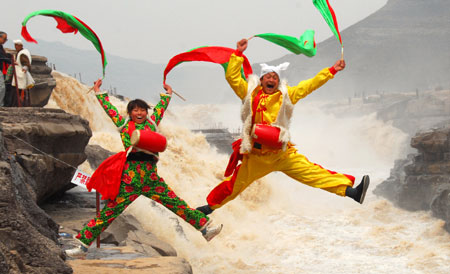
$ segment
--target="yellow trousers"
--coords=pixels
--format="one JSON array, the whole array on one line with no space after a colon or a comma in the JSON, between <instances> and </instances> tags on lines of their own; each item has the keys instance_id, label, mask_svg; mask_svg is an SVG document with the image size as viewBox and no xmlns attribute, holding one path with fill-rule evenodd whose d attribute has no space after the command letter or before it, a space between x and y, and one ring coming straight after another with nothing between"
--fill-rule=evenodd
<instances>
[{"instance_id":1,"label":"yellow trousers","mask_svg":"<svg viewBox=\"0 0 450 274\"><path fill-rule=\"evenodd\" d=\"M207 198L208 204L212 209L217 209L235 198L253 182L258 179L274 171L279 171L296 180L309 186L322 189L336 194L341 196L345 196L346 187L352 187L355 179L353 176L330 171L320 166L309 161L305 156L298 153L295 147L291 146L285 151L280 151L277 153L272 153L260 154L258 149L253 149L252 153L244 155L240 166L233 176L227 178L212 190Z\"/></svg>"}]
</instances>

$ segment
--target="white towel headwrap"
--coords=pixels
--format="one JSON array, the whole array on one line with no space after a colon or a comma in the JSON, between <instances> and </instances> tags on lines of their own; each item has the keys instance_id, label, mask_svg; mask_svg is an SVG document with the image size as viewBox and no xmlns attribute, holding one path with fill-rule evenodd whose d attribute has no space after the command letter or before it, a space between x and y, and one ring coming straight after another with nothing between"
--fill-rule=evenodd
<instances>
[{"instance_id":1,"label":"white towel headwrap","mask_svg":"<svg viewBox=\"0 0 450 274\"><path fill-rule=\"evenodd\" d=\"M266 74L272 72L276 72L280 79L281 77L280 73L288 68L289 64L289 62L285 62L277 66L271 66L264 63L259 65L261 65L261 72L260 77L262 77Z\"/></svg>"}]
</instances>

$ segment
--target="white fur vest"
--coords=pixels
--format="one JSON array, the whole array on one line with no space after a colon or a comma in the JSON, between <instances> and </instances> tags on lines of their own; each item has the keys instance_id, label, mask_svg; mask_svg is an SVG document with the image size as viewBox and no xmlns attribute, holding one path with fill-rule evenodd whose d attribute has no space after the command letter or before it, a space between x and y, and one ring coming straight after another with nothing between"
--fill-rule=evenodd
<instances>
[{"instance_id":1,"label":"white fur vest","mask_svg":"<svg viewBox=\"0 0 450 274\"><path fill-rule=\"evenodd\" d=\"M243 124L243 128L241 133L242 143L240 149L240 153L249 153L252 148L252 137L250 136L252 128L252 93L260 84L259 76L251 75L248 78L248 88L246 97L243 99L243 103L241 109L241 117ZM280 128L280 132L279 141L283 144L282 149L285 150L290 139L289 127L294 107L288 94L287 83L283 79L278 87L282 94L282 103L279 110L276 121L271 125Z\"/></svg>"}]
</instances>

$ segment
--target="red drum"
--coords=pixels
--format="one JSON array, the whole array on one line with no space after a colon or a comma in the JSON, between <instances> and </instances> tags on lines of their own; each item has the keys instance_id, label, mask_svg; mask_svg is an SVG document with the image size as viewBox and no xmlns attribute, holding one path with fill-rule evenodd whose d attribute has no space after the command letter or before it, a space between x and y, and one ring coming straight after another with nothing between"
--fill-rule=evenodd
<instances>
[{"instance_id":1,"label":"red drum","mask_svg":"<svg viewBox=\"0 0 450 274\"><path fill-rule=\"evenodd\" d=\"M273 148L280 149L282 148L282 144L279 140L280 132L280 128L271 126L270 125L260 124L255 124L253 127L252 132L252 136L254 139L254 141L268 147Z\"/></svg>"},{"instance_id":2,"label":"red drum","mask_svg":"<svg viewBox=\"0 0 450 274\"><path fill-rule=\"evenodd\" d=\"M163 152L167 146L167 142L166 137L156 132L149 130L134 130L131 136L130 140L132 145L137 148L147 151L155 153L159 152Z\"/></svg>"}]
</instances>

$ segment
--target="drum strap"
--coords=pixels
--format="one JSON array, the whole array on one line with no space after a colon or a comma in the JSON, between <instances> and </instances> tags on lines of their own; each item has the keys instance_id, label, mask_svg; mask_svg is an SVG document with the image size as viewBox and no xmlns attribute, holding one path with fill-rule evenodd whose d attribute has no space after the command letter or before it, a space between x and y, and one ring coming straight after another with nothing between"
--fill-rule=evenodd
<instances>
[{"instance_id":1,"label":"drum strap","mask_svg":"<svg viewBox=\"0 0 450 274\"><path fill-rule=\"evenodd\" d=\"M135 122L131 120L130 121L129 120L128 131L130 138L132 134L136 128L135 123Z\"/></svg>"},{"instance_id":2,"label":"drum strap","mask_svg":"<svg viewBox=\"0 0 450 274\"><path fill-rule=\"evenodd\" d=\"M253 101L252 108L252 124L256 123L255 122L255 118L258 106L262 96L263 90L262 92L262 88L257 94L254 99Z\"/></svg>"}]
</instances>

